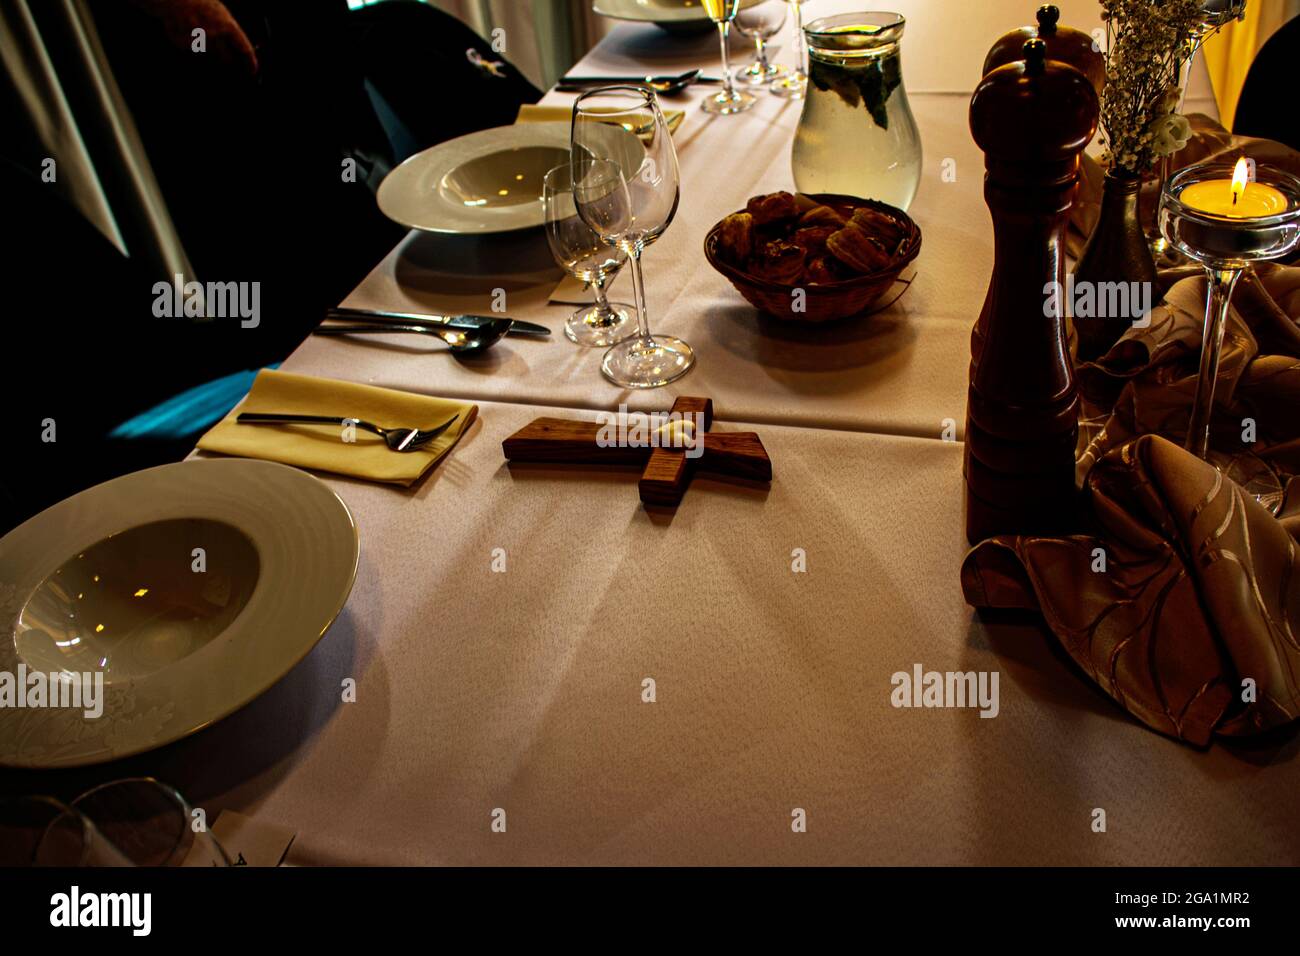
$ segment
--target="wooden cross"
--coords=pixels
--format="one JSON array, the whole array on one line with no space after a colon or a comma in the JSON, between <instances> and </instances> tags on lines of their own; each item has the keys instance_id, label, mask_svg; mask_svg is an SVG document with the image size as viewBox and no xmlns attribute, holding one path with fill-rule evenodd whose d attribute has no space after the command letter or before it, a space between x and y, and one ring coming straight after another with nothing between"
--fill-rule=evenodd
<instances>
[{"instance_id":1,"label":"wooden cross","mask_svg":"<svg viewBox=\"0 0 1300 956\"><path fill-rule=\"evenodd\" d=\"M513 462L622 465L644 464L639 484L640 498L644 504L674 507L681 501L692 476L696 471L758 481L771 481L771 463L757 433L710 433L696 437L703 442L702 452L693 458L681 447L653 447L648 443L630 446L601 444L597 441L603 427L600 423L540 417L502 442L506 459ZM712 402L709 398L678 397L671 412L702 421L706 434L712 425Z\"/></svg>"}]
</instances>

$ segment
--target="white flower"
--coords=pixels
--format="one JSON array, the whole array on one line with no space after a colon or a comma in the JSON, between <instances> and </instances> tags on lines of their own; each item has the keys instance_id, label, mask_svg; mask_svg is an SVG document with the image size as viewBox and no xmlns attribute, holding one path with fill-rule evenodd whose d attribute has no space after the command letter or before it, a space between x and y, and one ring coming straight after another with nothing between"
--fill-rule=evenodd
<instances>
[{"instance_id":1,"label":"white flower","mask_svg":"<svg viewBox=\"0 0 1300 956\"><path fill-rule=\"evenodd\" d=\"M1172 155L1186 146L1192 135L1191 125L1187 118L1181 114L1171 113L1159 117L1152 122L1148 131L1152 138L1152 148L1156 156Z\"/></svg>"}]
</instances>

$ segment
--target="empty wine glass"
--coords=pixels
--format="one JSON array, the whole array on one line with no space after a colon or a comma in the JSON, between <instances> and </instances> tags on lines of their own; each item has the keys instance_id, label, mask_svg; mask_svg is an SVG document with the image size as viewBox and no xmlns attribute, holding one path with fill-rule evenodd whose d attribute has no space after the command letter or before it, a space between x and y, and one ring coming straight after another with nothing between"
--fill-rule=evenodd
<instances>
[{"instance_id":1,"label":"empty wine glass","mask_svg":"<svg viewBox=\"0 0 1300 956\"><path fill-rule=\"evenodd\" d=\"M83 793L70 806L90 820L112 845L134 866L231 866L226 853L207 828L206 823L175 789L153 778L127 778L103 784Z\"/></svg>"},{"instance_id":2,"label":"empty wine glass","mask_svg":"<svg viewBox=\"0 0 1300 956\"><path fill-rule=\"evenodd\" d=\"M544 178L542 198L547 239L556 260L572 276L591 286L595 300L594 306L578 308L566 321L565 334L571 341L586 347L611 346L634 334L633 305L609 303L605 289L627 261L627 254L619 247L611 245L599 237L578 214L573 197L571 165L566 163L549 171Z\"/></svg>"},{"instance_id":3,"label":"empty wine glass","mask_svg":"<svg viewBox=\"0 0 1300 956\"><path fill-rule=\"evenodd\" d=\"M695 362L692 348L680 339L650 334L641 259L644 248L658 239L673 221L680 199L679 172L674 145L655 94L644 87L618 85L589 91L575 101L571 134L571 160L573 191L579 216L606 242L620 248L630 259L637 319L637 334L611 347L602 360L602 373L615 384L631 388L649 388L668 384L687 372Z\"/></svg>"},{"instance_id":4,"label":"empty wine glass","mask_svg":"<svg viewBox=\"0 0 1300 956\"><path fill-rule=\"evenodd\" d=\"M730 115L750 109L757 100L752 94L736 89L730 64L729 45L730 26L738 11L740 0L702 0L703 6L710 18L718 26L721 48L722 67L724 86L720 92L704 100L702 106L705 112L721 115Z\"/></svg>"},{"instance_id":5,"label":"empty wine glass","mask_svg":"<svg viewBox=\"0 0 1300 956\"><path fill-rule=\"evenodd\" d=\"M808 0L787 0L795 18L795 40L796 66L795 70L773 81L770 88L773 94L780 97L795 99L802 98L806 94L808 79L807 50L803 27L802 6Z\"/></svg>"},{"instance_id":6,"label":"empty wine glass","mask_svg":"<svg viewBox=\"0 0 1300 956\"><path fill-rule=\"evenodd\" d=\"M765 85L773 80L786 76L789 72L787 67L769 63L767 51L768 41L783 28L787 17L787 8L782 0L767 0L755 6L738 12L734 21L737 28L743 35L754 40L756 48L756 60L739 75L745 82L755 85Z\"/></svg>"}]
</instances>

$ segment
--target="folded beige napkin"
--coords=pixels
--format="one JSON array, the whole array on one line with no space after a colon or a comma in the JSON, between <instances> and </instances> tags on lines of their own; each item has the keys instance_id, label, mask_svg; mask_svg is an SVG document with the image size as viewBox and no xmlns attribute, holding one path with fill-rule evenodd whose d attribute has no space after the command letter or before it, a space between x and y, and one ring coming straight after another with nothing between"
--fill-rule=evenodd
<instances>
[{"instance_id":1,"label":"folded beige napkin","mask_svg":"<svg viewBox=\"0 0 1300 956\"><path fill-rule=\"evenodd\" d=\"M1266 501L1281 504L1278 517L1220 472L1181 448L1196 382L1205 305L1205 281L1200 267L1162 270L1161 278L1172 285L1146 328L1130 328L1106 355L1077 369L1084 407L1078 465L1089 505L1075 535L1064 537L997 536L974 547L965 560L961 576L967 602L978 608L1037 608L1072 659L1115 701L1153 729L1200 746L1216 735L1244 735L1276 728L1300 717L1300 267L1261 265L1238 284L1228 321L1212 431L1213 448L1246 464L1262 461L1278 476L1283 490ZM1284 168L1300 170L1300 156L1274 142L1237 140L1248 154ZM1186 161L1224 151L1233 138L1203 121ZM1100 175L1086 184L1073 220L1082 239L1095 222Z\"/></svg>"},{"instance_id":2,"label":"folded beige napkin","mask_svg":"<svg viewBox=\"0 0 1300 956\"><path fill-rule=\"evenodd\" d=\"M202 437L196 446L203 451L267 460L370 480L410 486L450 451L477 415L477 406L365 385L270 370L260 371L243 403ZM240 425L235 420L240 412L296 413L361 419L382 427L435 427L457 414L457 421L429 445L413 453L391 451L380 436L355 428L346 433L341 425Z\"/></svg>"}]
</instances>

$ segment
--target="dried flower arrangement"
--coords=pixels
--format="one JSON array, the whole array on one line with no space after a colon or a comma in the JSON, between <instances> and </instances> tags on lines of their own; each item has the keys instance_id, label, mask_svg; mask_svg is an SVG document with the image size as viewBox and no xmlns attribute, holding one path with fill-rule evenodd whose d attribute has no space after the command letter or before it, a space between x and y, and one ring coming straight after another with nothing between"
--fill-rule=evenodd
<instances>
[{"instance_id":1,"label":"dried flower arrangement","mask_svg":"<svg viewBox=\"0 0 1300 956\"><path fill-rule=\"evenodd\" d=\"M1138 175L1151 168L1158 159L1182 148L1190 137L1190 123L1178 113L1181 70L1203 37L1204 13L1202 0L1100 0L1106 35L1106 84L1102 99L1101 126L1106 162L1114 169Z\"/></svg>"}]
</instances>

